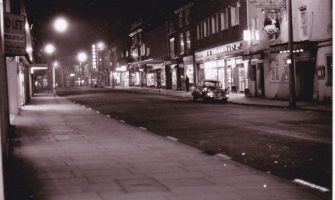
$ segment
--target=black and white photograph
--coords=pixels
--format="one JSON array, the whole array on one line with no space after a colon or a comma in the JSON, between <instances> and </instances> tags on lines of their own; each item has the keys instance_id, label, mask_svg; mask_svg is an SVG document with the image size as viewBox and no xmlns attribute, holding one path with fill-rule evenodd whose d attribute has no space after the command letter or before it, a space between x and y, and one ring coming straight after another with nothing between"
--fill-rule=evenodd
<instances>
[{"instance_id":1,"label":"black and white photograph","mask_svg":"<svg viewBox=\"0 0 335 200\"><path fill-rule=\"evenodd\" d=\"M333 0L0 0L0 200L332 200L333 180Z\"/></svg>"}]
</instances>

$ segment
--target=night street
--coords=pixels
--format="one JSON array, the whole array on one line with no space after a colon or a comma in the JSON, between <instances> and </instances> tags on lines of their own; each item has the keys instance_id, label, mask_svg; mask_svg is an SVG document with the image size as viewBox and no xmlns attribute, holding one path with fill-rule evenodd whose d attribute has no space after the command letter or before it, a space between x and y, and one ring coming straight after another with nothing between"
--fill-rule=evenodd
<instances>
[{"instance_id":1,"label":"night street","mask_svg":"<svg viewBox=\"0 0 335 200\"><path fill-rule=\"evenodd\" d=\"M333 76L333 14L333 0L98 0L0 0L0 200L289 200L331 200L333 193L333 107Z\"/></svg>"},{"instance_id":2,"label":"night street","mask_svg":"<svg viewBox=\"0 0 335 200\"><path fill-rule=\"evenodd\" d=\"M195 147L210 155L221 153L228 156L237 161L269 173L284 177L290 180L298 178L326 187L331 187L331 156L332 146L331 142L332 134L332 119L330 113L285 110L281 109L234 105L230 104L193 102L189 99L146 94L134 91L127 91L107 89L70 89L58 91L58 95L65 95L70 99L121 121L137 127L142 127L158 135L176 138L181 142Z\"/></svg>"}]
</instances>

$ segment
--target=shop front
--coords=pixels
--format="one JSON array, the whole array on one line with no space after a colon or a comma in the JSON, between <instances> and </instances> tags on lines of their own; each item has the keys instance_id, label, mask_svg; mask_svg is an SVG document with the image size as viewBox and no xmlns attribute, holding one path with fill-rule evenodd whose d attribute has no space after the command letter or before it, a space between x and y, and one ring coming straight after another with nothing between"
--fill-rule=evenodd
<instances>
[{"instance_id":1,"label":"shop front","mask_svg":"<svg viewBox=\"0 0 335 200\"><path fill-rule=\"evenodd\" d=\"M293 47L295 72L295 91L297 100L308 101L312 100L317 92L315 86L317 81L316 70L316 44L313 42L306 41L294 43ZM266 97L271 98L288 99L289 95L289 89L288 85L289 81L289 71L287 62L289 54L288 47L288 43L284 44L274 45L270 47L269 64L269 69L265 69L265 83L268 87L266 91Z\"/></svg>"},{"instance_id":2,"label":"shop front","mask_svg":"<svg viewBox=\"0 0 335 200\"><path fill-rule=\"evenodd\" d=\"M164 63L160 63L156 64L147 64L147 71L146 75L147 87L164 88L166 87L166 82L165 67Z\"/></svg>"},{"instance_id":3,"label":"shop front","mask_svg":"<svg viewBox=\"0 0 335 200\"><path fill-rule=\"evenodd\" d=\"M124 66L117 67L114 73L113 72L114 85L116 86L125 87L129 87L129 79L130 73L128 69L127 65L122 65Z\"/></svg>"},{"instance_id":4,"label":"shop front","mask_svg":"<svg viewBox=\"0 0 335 200\"><path fill-rule=\"evenodd\" d=\"M197 76L198 80L207 79L217 80L221 82L224 88L229 88L231 92L239 93L243 93L248 92L249 85L248 82L248 61L243 61L242 56L245 50L246 44L241 41L205 50L200 52L196 52Z\"/></svg>"}]
</instances>

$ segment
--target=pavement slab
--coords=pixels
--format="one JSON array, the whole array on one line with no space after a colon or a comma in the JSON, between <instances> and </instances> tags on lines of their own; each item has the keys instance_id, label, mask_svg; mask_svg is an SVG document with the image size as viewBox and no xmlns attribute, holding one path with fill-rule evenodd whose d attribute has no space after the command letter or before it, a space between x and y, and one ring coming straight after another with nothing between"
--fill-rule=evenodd
<instances>
[{"instance_id":1,"label":"pavement slab","mask_svg":"<svg viewBox=\"0 0 335 200\"><path fill-rule=\"evenodd\" d=\"M11 142L11 153L7 164L6 199L11 200L33 199L48 200L114 200L148 200L153 199L160 200L220 200L285 199L289 200L302 199L331 199L330 195L297 185L287 180L249 168L234 161L204 154L200 150L154 134L138 127L134 127L115 119L110 118L60 97L41 96L32 98L32 104L23 107L22 114L15 118L13 123L16 127L16 133L14 138Z\"/></svg>"}]
</instances>

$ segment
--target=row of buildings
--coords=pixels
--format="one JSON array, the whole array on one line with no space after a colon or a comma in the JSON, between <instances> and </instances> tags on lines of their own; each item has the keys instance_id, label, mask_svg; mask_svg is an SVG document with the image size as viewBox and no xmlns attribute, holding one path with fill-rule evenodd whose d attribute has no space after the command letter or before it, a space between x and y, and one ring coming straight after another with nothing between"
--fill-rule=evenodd
<instances>
[{"instance_id":1,"label":"row of buildings","mask_svg":"<svg viewBox=\"0 0 335 200\"><path fill-rule=\"evenodd\" d=\"M162 88L174 90L185 90L185 79L187 75L192 86L202 79L213 79L221 81L224 87L229 87L232 92L243 93L250 96L283 99L288 99L289 95L288 44L288 21L287 0L194 0L178 8L166 18L154 23L145 19L138 20L131 25L128 34L120 35L118 39L108 44L108 48L97 54L96 61L100 67L96 71L100 73L90 82L99 80L105 85L128 87L134 86ZM326 0L319 2L312 0L292 0L294 44L294 58L296 95L299 100L324 100L331 99L332 93L332 0Z\"/></svg>"},{"instance_id":2,"label":"row of buildings","mask_svg":"<svg viewBox=\"0 0 335 200\"><path fill-rule=\"evenodd\" d=\"M33 61L31 27L28 22L25 8L22 2L18 1L4 0L0 0L0 83L0 143L1 147L0 160L0 199L4 199L4 182L4 178L8 169L7 168L6 162L8 158L8 152L10 139L13 137L13 131L11 122L14 117L19 114L22 106L29 102L31 94L32 88L30 65Z\"/></svg>"}]
</instances>

